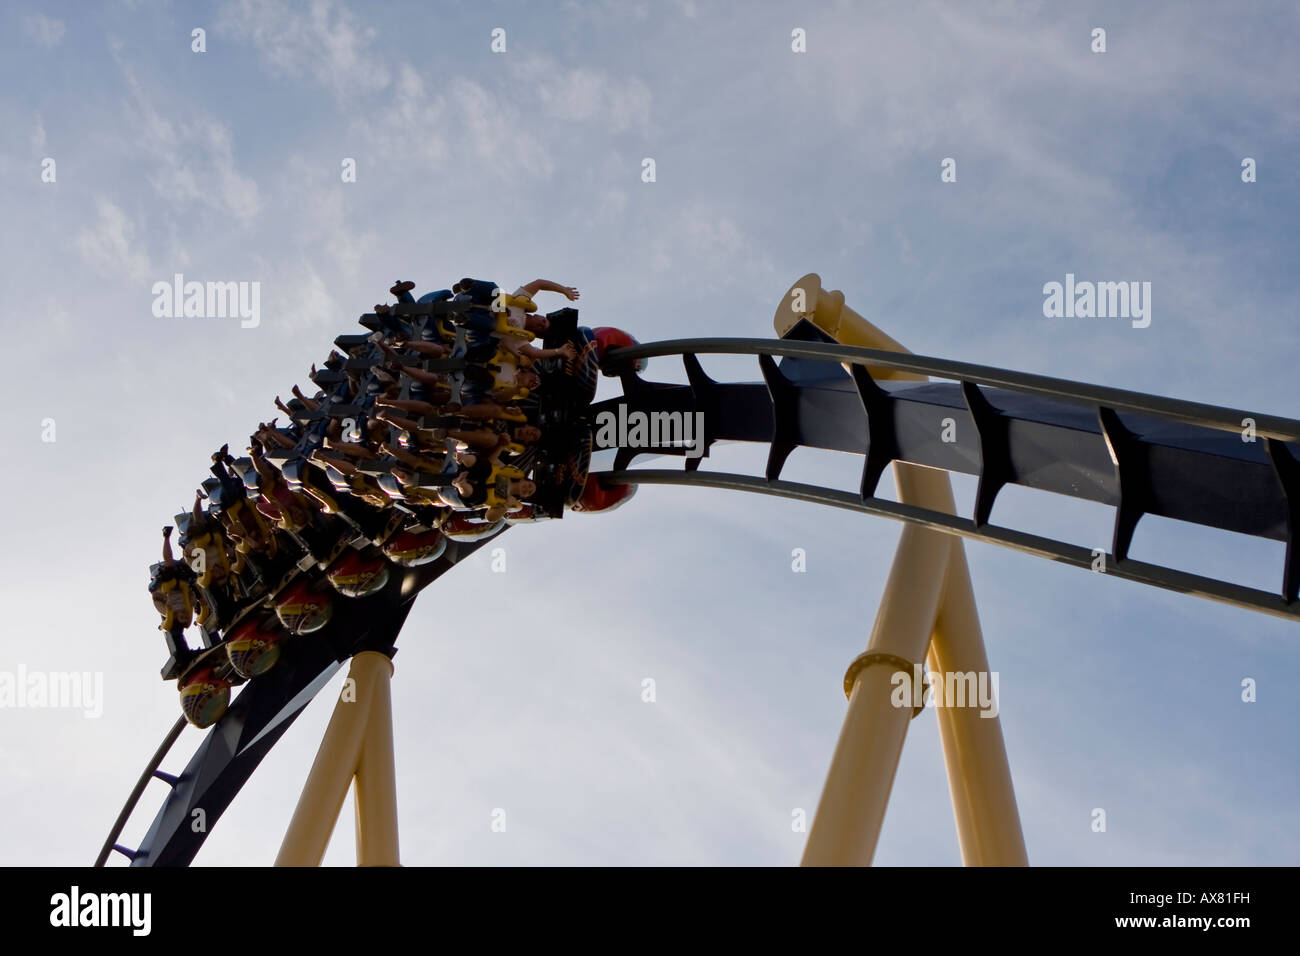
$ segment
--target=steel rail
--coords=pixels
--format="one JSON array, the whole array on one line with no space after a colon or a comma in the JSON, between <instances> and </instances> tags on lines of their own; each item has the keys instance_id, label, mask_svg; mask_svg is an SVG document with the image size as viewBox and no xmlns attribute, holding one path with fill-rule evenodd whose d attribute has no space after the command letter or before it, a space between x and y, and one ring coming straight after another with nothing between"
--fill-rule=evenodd
<instances>
[{"instance_id":1,"label":"steel rail","mask_svg":"<svg viewBox=\"0 0 1300 956\"><path fill-rule=\"evenodd\" d=\"M984 524L977 527L971 519L878 498L862 499L858 493L781 480L773 480L741 474L670 469L629 469L591 473L607 483L625 485L647 484L706 487L755 493L810 502L914 523L963 538L998 544L1015 550L1090 570L1099 557L1104 558L1104 574L1293 620L1300 620L1300 602L1285 603L1278 594L1128 558L1119 561L1110 553L996 525Z\"/></svg>"}]
</instances>

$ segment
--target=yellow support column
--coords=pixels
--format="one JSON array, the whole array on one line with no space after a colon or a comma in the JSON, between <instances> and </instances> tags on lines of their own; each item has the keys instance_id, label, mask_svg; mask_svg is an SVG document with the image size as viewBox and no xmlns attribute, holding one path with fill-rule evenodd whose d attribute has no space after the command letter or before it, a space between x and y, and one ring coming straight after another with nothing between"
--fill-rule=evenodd
<instances>
[{"instance_id":1,"label":"yellow support column","mask_svg":"<svg viewBox=\"0 0 1300 956\"><path fill-rule=\"evenodd\" d=\"M391 710L391 661L383 655L375 655L383 659L384 664L374 663L378 671L371 683L373 697L370 706L362 749L355 777L356 845L358 866L400 866L399 851L395 762Z\"/></svg>"},{"instance_id":2,"label":"yellow support column","mask_svg":"<svg viewBox=\"0 0 1300 956\"><path fill-rule=\"evenodd\" d=\"M391 660L381 652L365 651L352 658L348 685L338 701L276 859L275 866L320 866L352 779L357 776L357 852L359 865L397 865L397 824L389 681L393 672Z\"/></svg>"},{"instance_id":3,"label":"yellow support column","mask_svg":"<svg viewBox=\"0 0 1300 956\"><path fill-rule=\"evenodd\" d=\"M919 662L929 652L932 673L989 672L962 541L938 532L906 525L865 656L873 663L856 673L849 708L803 857L803 864L870 864L907 729L891 706L854 702L869 695L889 695L894 667L884 658L870 656L889 646L899 661ZM999 717L982 717L976 707L941 707L938 716L961 851L965 865L1028 865ZM905 348L846 305L842 292L822 289L819 275L810 273L793 284L778 309L773 325L781 336L804 317L841 344L906 353ZM950 479L940 470L896 463L893 469L900 502L955 514ZM873 378L924 381L924 375L871 367ZM924 590L923 599L900 606L896 592L908 588ZM933 587L941 589L933 606L928 597Z\"/></svg>"},{"instance_id":4,"label":"yellow support column","mask_svg":"<svg viewBox=\"0 0 1300 956\"><path fill-rule=\"evenodd\" d=\"M902 707L893 705L894 673L902 669L911 681L913 666L924 660L942 591L943 569L947 565L951 542L913 525L905 525L865 656L856 659L844 681L851 689L844 723L805 847L803 865L869 865L874 854L906 732L914 712L910 694Z\"/></svg>"},{"instance_id":5,"label":"yellow support column","mask_svg":"<svg viewBox=\"0 0 1300 956\"><path fill-rule=\"evenodd\" d=\"M937 707L937 714L963 861L968 866L1028 866L1028 861L1000 719L996 713L991 717L977 707ZM954 538L944 597L930 649L930 666L933 674L990 674L963 542Z\"/></svg>"}]
</instances>

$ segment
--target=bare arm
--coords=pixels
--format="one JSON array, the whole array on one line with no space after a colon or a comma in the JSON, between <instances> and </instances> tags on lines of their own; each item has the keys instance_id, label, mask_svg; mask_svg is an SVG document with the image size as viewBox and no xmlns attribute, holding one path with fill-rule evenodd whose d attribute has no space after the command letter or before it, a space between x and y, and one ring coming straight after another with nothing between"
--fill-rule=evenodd
<instances>
[{"instance_id":1,"label":"bare arm","mask_svg":"<svg viewBox=\"0 0 1300 956\"><path fill-rule=\"evenodd\" d=\"M393 408L403 411L416 413L422 415L435 416L440 413L439 407L431 403L418 400L389 398L384 396L380 396L375 399L374 404L382 408ZM375 417L384 418L383 414L377 412Z\"/></svg>"},{"instance_id":2,"label":"bare arm","mask_svg":"<svg viewBox=\"0 0 1300 956\"><path fill-rule=\"evenodd\" d=\"M445 357L448 353L448 349L439 343L427 342L416 340L409 340L400 344L400 347L413 351L419 354L434 357Z\"/></svg>"},{"instance_id":3,"label":"bare arm","mask_svg":"<svg viewBox=\"0 0 1300 956\"><path fill-rule=\"evenodd\" d=\"M377 454L369 448L357 442L350 442L329 437L325 437L324 446L345 456L352 458L371 460L378 458Z\"/></svg>"},{"instance_id":4,"label":"bare arm","mask_svg":"<svg viewBox=\"0 0 1300 956\"><path fill-rule=\"evenodd\" d=\"M523 342L513 346L512 350L532 360L544 359L556 356L563 356L569 359L576 357L576 352L571 344L566 342L558 348L546 349L539 349Z\"/></svg>"},{"instance_id":5,"label":"bare arm","mask_svg":"<svg viewBox=\"0 0 1300 956\"><path fill-rule=\"evenodd\" d=\"M555 292L563 295L571 301L576 301L579 297L579 290L575 287L569 287L544 279L537 279L522 286L528 293L530 297L535 297L538 291L546 291Z\"/></svg>"},{"instance_id":6,"label":"bare arm","mask_svg":"<svg viewBox=\"0 0 1300 956\"><path fill-rule=\"evenodd\" d=\"M360 471L350 462L344 458L327 454L318 448L311 453L311 460L319 464L331 466L346 476L351 477L358 475Z\"/></svg>"},{"instance_id":7,"label":"bare arm","mask_svg":"<svg viewBox=\"0 0 1300 956\"><path fill-rule=\"evenodd\" d=\"M248 449L252 463L261 481L260 487L264 495L269 493L270 489L279 479L280 475L263 456L264 452L263 446L257 436L253 434L250 438L250 444Z\"/></svg>"}]
</instances>

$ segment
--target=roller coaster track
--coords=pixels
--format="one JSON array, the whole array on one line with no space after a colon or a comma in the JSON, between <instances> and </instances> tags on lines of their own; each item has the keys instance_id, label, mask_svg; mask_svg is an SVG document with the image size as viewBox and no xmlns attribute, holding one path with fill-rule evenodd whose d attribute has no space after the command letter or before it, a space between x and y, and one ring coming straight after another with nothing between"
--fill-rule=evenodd
<instances>
[{"instance_id":1,"label":"roller coaster track","mask_svg":"<svg viewBox=\"0 0 1300 956\"><path fill-rule=\"evenodd\" d=\"M991 542L1083 568L1096 568L1100 556L1106 574L1295 620L1300 618L1300 557L1295 549L1300 526L1300 421L928 357L834 344L808 322L800 322L782 339L711 338L667 341L611 351L606 363L680 355L688 384L649 383L631 371L622 376L624 395L593 405L592 412L703 413L705 448L722 440L765 443L770 450L764 476L708 472L681 447L617 447L612 470L591 474L602 483L693 485L780 496L913 522L950 534ZM486 541L450 543L445 555L430 565L394 574L383 592L343 604L326 629L301 639L274 670L245 686L178 777L159 770L182 725L174 726L139 780L95 863L102 866L115 849L137 866L186 865L193 859L216 821L285 730L344 662L362 649L390 652L416 595ZM1286 544L1276 593L1132 559L1129 553L1136 525L1147 513ZM1101 503L1115 508L1111 550L1105 553L989 523L998 493L1008 483ZM895 461L979 477L971 519L878 498L875 493L884 469ZM785 461L798 446L861 454L862 476L858 490L845 491L780 480ZM155 776L171 788L138 849L115 844L148 781ZM757 356L762 382L720 383L705 375L697 356L710 353ZM628 467L642 454L683 456L684 469L639 469ZM941 382L884 380L873 373L883 369L948 380ZM207 824L198 830L190 824L200 808Z\"/></svg>"}]
</instances>

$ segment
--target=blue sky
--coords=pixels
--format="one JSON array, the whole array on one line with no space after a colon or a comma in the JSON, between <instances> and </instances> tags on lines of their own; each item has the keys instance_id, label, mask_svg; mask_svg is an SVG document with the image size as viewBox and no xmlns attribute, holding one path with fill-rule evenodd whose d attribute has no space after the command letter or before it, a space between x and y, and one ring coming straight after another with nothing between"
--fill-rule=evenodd
<instances>
[{"instance_id":1,"label":"blue sky","mask_svg":"<svg viewBox=\"0 0 1300 956\"><path fill-rule=\"evenodd\" d=\"M10 361L0 385L8 466L0 472L0 594L9 617L0 635L0 669L103 671L104 715L95 721L65 710L0 710L0 863L87 863L176 709L175 692L156 678L164 654L145 586L161 525L186 504L214 447L244 437L397 277L436 289L467 273L514 285L540 276L580 287L584 322L623 326L644 341L698 335L763 336L789 283L810 270L912 351L1295 417L1298 15L1290 4L868 4L231 2L212 4L7 5L1 14L0 302ZM865 643L900 529L884 520L722 492L646 487L620 512L511 531L503 576L482 552L419 599L400 643L394 691L404 862L453 864L791 864L803 850L790 811L814 809L844 711L841 674ZM1300 706L1288 687L1299 653L1295 625L974 544L968 549L1031 861L1038 864L1296 864ZM329 713L328 693L309 708L215 830L198 863L270 863ZM884 865L960 862L933 713L913 721L876 859ZM1282 549L1144 518L1133 554L1272 588ZM1065 277L1152 282L1153 323L1044 318L1042 286ZM154 318L151 285L179 271L191 279L260 281L262 321ZM993 520L1106 547L1107 509L1010 489ZM857 459L800 450L785 477L845 488L855 482ZM707 466L761 471L762 454L730 446ZM757 379L755 362L714 358L704 364L718 379ZM326 861L352 860L346 812ZM660 358L648 377L682 381L680 368ZM1258 702L1240 702L1242 678L1258 680ZM792 548L808 552L807 574L790 573ZM975 485L959 479L956 499L967 514ZM1092 28L1107 29L1107 53L1090 51ZM943 158L957 159L957 182L939 182ZM1093 807L1107 808L1107 832L1090 831ZM1241 182L1242 158L1257 160L1258 182ZM507 832L490 832L492 809L507 810ZM658 702L641 703L643 678L656 679ZM357 182L340 182L340 162L356 159ZM176 769L199 737L190 731L169 768ZM807 53L790 51L793 28L807 31ZM207 53L191 52L193 28L206 29ZM642 158L656 159L656 182L641 182ZM57 161L57 182L41 182L43 158ZM495 27L506 30L506 53L490 52Z\"/></svg>"}]
</instances>

